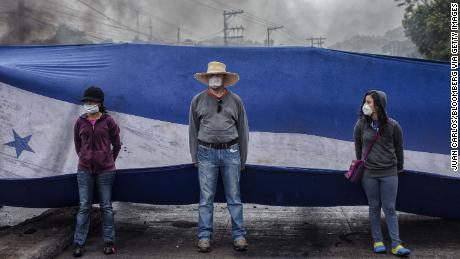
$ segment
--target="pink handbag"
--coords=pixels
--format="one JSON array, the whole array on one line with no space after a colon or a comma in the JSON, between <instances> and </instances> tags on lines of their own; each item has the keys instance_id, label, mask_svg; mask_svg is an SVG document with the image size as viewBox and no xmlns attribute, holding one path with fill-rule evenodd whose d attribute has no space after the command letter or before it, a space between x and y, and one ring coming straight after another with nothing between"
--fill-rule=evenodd
<instances>
[{"instance_id":1,"label":"pink handbag","mask_svg":"<svg viewBox=\"0 0 460 259\"><path fill-rule=\"evenodd\" d=\"M362 178L362 177L364 170L364 165L369 154L372 149L373 146L379 137L380 135L380 129L379 129L374 136L373 140L371 144L371 145L367 151L363 160L353 160L350 166L348 171L344 174L346 179L348 179L350 182L355 183L359 182Z\"/></svg>"}]
</instances>

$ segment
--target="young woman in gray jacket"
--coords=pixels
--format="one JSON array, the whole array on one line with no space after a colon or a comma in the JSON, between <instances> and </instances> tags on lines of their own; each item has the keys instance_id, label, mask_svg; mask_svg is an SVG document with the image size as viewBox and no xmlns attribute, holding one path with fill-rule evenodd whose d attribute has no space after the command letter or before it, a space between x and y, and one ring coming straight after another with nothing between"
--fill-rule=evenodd
<instances>
[{"instance_id":1,"label":"young woman in gray jacket","mask_svg":"<svg viewBox=\"0 0 460 259\"><path fill-rule=\"evenodd\" d=\"M399 231L398 220L395 208L398 186L398 173L403 171L404 158L403 151L403 136L401 127L397 121L389 117L386 111L387 97L383 91L373 90L366 93L362 101L360 115L354 129L355 150L357 159L362 159L377 134L379 135L366 160L362 181L362 185L365 191L369 205L369 217L372 235L374 240L374 252L379 253L387 253L383 240L380 223L381 209L383 208L387 225L391 240L392 254L399 256L406 256L410 254L410 250L402 246L399 236Z\"/></svg>"}]
</instances>

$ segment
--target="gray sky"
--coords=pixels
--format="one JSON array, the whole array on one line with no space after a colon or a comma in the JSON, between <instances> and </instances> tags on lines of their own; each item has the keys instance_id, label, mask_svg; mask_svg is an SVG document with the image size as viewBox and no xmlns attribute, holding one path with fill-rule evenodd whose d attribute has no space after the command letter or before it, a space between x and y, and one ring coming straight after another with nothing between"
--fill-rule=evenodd
<instances>
[{"instance_id":1,"label":"gray sky","mask_svg":"<svg viewBox=\"0 0 460 259\"><path fill-rule=\"evenodd\" d=\"M259 18L283 25L286 29L273 33L273 37L277 43L291 44L304 42L305 38L313 36L317 37L322 36L327 38L328 45L352 36L358 34L380 35L391 29L401 26L404 8L398 7L393 0L268 0L235 0L231 1L219 0L193 0L189 1L171 0L150 1L144 0L143 5L156 15L167 18L185 29L201 36L211 34L223 29L223 9L242 9L250 14L240 15L230 21L231 25L243 25L245 29L245 38L261 41L266 38L266 26ZM175 38L175 34L167 29L160 32L165 35ZM193 38L193 34L183 35Z\"/></svg>"},{"instance_id":2,"label":"gray sky","mask_svg":"<svg viewBox=\"0 0 460 259\"><path fill-rule=\"evenodd\" d=\"M130 41L137 33L124 27L141 31L140 38L147 39L150 30L149 25L151 20L154 37L173 42L177 39L177 27L181 27L181 39L201 40L211 38L218 35L223 35L223 10L242 9L245 13L232 18L228 21L231 27L241 25L245 27L244 38L261 42L266 38L267 22L285 26L282 30L273 32L272 37L276 44L305 44L306 37L327 37L326 46L358 34L373 35L380 35L401 25L404 10L392 0L215 0L26 0L26 6L34 10L46 10L46 21L56 25L64 23L98 37L112 38L116 41ZM1 24L0 29L5 29L5 24ZM5 5L0 5L0 8L5 9ZM12 9L16 5L13 0ZM104 17L104 13L111 18ZM139 16L139 28L137 23Z\"/></svg>"}]
</instances>

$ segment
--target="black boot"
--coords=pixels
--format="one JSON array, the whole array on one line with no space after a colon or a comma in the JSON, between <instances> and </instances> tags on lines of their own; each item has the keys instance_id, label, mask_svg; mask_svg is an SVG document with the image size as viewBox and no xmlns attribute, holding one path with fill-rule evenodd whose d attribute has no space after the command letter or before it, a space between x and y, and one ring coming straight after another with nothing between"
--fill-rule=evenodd
<instances>
[{"instance_id":1,"label":"black boot","mask_svg":"<svg viewBox=\"0 0 460 259\"><path fill-rule=\"evenodd\" d=\"M83 256L84 251L84 247L80 245L76 244L74 244L74 249L73 256L75 257L79 257Z\"/></svg>"},{"instance_id":2,"label":"black boot","mask_svg":"<svg viewBox=\"0 0 460 259\"><path fill-rule=\"evenodd\" d=\"M103 250L106 255L112 254L115 253L115 250L113 242L105 242L104 246L104 250Z\"/></svg>"}]
</instances>

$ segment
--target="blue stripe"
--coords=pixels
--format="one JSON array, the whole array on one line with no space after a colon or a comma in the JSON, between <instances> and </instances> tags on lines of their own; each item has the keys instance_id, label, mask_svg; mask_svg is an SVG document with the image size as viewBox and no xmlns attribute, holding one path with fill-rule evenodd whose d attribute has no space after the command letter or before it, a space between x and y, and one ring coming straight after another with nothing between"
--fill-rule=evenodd
<instances>
[{"instance_id":1,"label":"blue stripe","mask_svg":"<svg viewBox=\"0 0 460 259\"><path fill-rule=\"evenodd\" d=\"M344 171L256 166L247 166L246 170L241 176L241 190L243 202L266 205L287 206L344 206L367 205L365 195L360 185L349 183L343 176ZM183 204L197 204L199 199L199 189L196 169L189 164L169 167L121 170L117 172L113 193L113 201L135 202L140 203L178 205ZM405 171L399 178L397 209L400 211L430 216L460 219L460 203L455 199L460 196L460 178L451 177L410 171ZM76 174L72 174L45 178L0 180L0 204L12 206L35 207L58 207L78 205L78 190L76 178ZM222 185L219 181L216 202L225 202Z\"/></svg>"},{"instance_id":2,"label":"blue stripe","mask_svg":"<svg viewBox=\"0 0 460 259\"><path fill-rule=\"evenodd\" d=\"M73 103L78 103L85 86L92 84L100 85L107 93L107 106L112 110L154 119L184 124L188 123L188 108L193 95L204 89L203 85L193 79L193 74L206 70L207 62L217 60L226 63L228 70L240 73L241 81L232 90L241 96L246 106L251 130L281 133L301 133L352 141L352 132L363 95L368 89L380 89L388 93L388 113L399 121L404 131L405 149L444 154L450 154L450 121L449 90L450 80L448 63L373 55L359 54L312 48L212 48L122 44L109 45L6 47L0 47L0 81L32 92Z\"/></svg>"}]
</instances>

